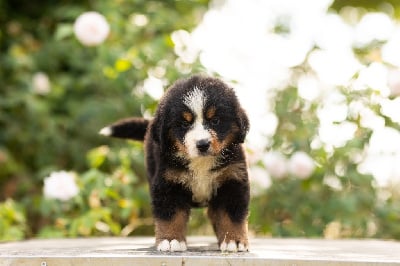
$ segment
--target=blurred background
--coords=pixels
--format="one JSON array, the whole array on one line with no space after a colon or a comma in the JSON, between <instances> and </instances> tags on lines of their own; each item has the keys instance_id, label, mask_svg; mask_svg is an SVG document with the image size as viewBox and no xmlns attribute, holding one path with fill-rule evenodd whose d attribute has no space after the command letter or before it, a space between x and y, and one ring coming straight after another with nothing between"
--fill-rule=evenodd
<instances>
[{"instance_id":1,"label":"blurred background","mask_svg":"<svg viewBox=\"0 0 400 266\"><path fill-rule=\"evenodd\" d=\"M81 1L71 0L50 1L4 0L0 2L0 241L52 237L153 235L153 225L141 143L104 138L96 133L104 126L118 119L130 116L151 117L164 90L175 80L196 73L205 73L222 78L235 89L251 120L251 129L246 142L251 176L252 195L249 222L250 234L258 236L290 237L359 238L366 237L400 239L400 2L396 0L253 0L249 1L221 0L162 1L130 0ZM189 234L213 234L203 209L193 210Z\"/></svg>"}]
</instances>

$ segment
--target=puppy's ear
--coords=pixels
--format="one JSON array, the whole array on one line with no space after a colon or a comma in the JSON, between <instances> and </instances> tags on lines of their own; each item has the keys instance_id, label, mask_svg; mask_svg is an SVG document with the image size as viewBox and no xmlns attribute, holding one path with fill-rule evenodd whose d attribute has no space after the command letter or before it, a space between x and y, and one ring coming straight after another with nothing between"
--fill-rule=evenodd
<instances>
[{"instance_id":1,"label":"puppy's ear","mask_svg":"<svg viewBox=\"0 0 400 266\"><path fill-rule=\"evenodd\" d=\"M164 120L161 114L157 114L159 115L156 115L150 126L150 133L151 137L156 143L161 144L163 133L164 135Z\"/></svg>"},{"instance_id":2,"label":"puppy's ear","mask_svg":"<svg viewBox=\"0 0 400 266\"><path fill-rule=\"evenodd\" d=\"M237 123L239 127L239 131L237 139L238 144L239 143L243 143L248 132L250 128L249 120L245 111L240 107L239 107L237 112L238 116L237 119Z\"/></svg>"},{"instance_id":3,"label":"puppy's ear","mask_svg":"<svg viewBox=\"0 0 400 266\"><path fill-rule=\"evenodd\" d=\"M150 121L146 119L133 117L134 118L128 118L120 120L100 130L99 134L112 137L142 141L143 141Z\"/></svg>"}]
</instances>

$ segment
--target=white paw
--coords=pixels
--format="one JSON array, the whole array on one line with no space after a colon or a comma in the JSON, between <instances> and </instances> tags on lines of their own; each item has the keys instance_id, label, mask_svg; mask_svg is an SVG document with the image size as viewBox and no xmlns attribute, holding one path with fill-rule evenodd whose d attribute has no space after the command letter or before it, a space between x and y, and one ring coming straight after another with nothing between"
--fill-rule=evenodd
<instances>
[{"instance_id":1,"label":"white paw","mask_svg":"<svg viewBox=\"0 0 400 266\"><path fill-rule=\"evenodd\" d=\"M238 252L236 251L243 252L248 251L248 248L246 244L240 243L236 244L236 242L232 240L229 243L225 242L225 241L221 243L220 248L221 251L224 252Z\"/></svg>"},{"instance_id":2,"label":"white paw","mask_svg":"<svg viewBox=\"0 0 400 266\"><path fill-rule=\"evenodd\" d=\"M167 252L168 251L174 252L177 251L186 251L187 249L187 247L185 241L183 241L179 242L178 240L174 239L170 241L166 239L164 239L158 244L157 249L159 251Z\"/></svg>"},{"instance_id":3,"label":"white paw","mask_svg":"<svg viewBox=\"0 0 400 266\"><path fill-rule=\"evenodd\" d=\"M239 252L243 252L248 251L248 247L242 243L239 243L238 246L238 250Z\"/></svg>"}]
</instances>

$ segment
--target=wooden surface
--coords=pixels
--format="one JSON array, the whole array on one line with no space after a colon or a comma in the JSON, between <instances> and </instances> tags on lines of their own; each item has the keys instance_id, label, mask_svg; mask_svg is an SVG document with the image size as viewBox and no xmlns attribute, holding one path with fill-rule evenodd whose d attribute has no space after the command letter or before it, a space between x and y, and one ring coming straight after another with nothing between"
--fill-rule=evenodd
<instances>
[{"instance_id":1,"label":"wooden surface","mask_svg":"<svg viewBox=\"0 0 400 266\"><path fill-rule=\"evenodd\" d=\"M164 253L155 251L153 244L154 239L150 237L132 237L130 238L97 238L75 239L41 240L31 240L18 242L0 243L0 265L38 265L42 266L87 265L116 265L158 265L162 266L173 265L289 265L400 265L400 242L375 240L331 240L309 239L279 239L261 238L251 239L250 252L242 253L221 253L217 248L215 237L188 237L188 252Z\"/></svg>"}]
</instances>

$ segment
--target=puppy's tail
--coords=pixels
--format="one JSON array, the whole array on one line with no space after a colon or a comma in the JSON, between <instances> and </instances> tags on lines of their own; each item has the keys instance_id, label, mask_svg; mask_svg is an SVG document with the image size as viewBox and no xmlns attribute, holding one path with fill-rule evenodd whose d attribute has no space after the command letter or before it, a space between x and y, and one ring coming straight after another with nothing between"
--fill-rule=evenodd
<instances>
[{"instance_id":1,"label":"puppy's tail","mask_svg":"<svg viewBox=\"0 0 400 266\"><path fill-rule=\"evenodd\" d=\"M133 117L135 118L128 118L120 120L100 130L99 134L106 136L114 137L118 138L135 140L139 141L143 141L146 133L147 128L150 122L151 121L143 118L139 118Z\"/></svg>"}]
</instances>

